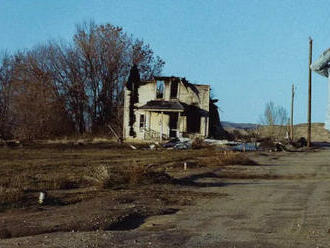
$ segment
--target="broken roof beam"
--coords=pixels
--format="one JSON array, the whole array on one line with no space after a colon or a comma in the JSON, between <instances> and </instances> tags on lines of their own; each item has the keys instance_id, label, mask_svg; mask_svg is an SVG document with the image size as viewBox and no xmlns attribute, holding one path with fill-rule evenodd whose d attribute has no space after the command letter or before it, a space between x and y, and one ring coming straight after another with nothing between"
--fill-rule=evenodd
<instances>
[{"instance_id":1,"label":"broken roof beam","mask_svg":"<svg viewBox=\"0 0 330 248\"><path fill-rule=\"evenodd\" d=\"M177 81L182 83L186 88L190 88L198 97L199 99L199 91L196 87L195 84L189 82L186 78L182 78L173 76L155 76L154 78L155 80L172 81L177 80Z\"/></svg>"},{"instance_id":2,"label":"broken roof beam","mask_svg":"<svg viewBox=\"0 0 330 248\"><path fill-rule=\"evenodd\" d=\"M163 81L176 80L174 79L180 80L180 78L179 77L171 76L154 76L154 79L157 80L165 80Z\"/></svg>"}]
</instances>

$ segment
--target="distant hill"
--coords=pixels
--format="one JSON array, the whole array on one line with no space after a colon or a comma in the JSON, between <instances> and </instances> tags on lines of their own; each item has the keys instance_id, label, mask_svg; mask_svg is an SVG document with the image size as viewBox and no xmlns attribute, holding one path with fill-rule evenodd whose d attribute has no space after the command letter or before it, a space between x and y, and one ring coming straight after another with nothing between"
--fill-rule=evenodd
<instances>
[{"instance_id":1,"label":"distant hill","mask_svg":"<svg viewBox=\"0 0 330 248\"><path fill-rule=\"evenodd\" d=\"M223 121L221 123L223 127L223 128L227 128L244 129L255 129L258 125L259 124L247 123L235 123L231 122Z\"/></svg>"},{"instance_id":2,"label":"distant hill","mask_svg":"<svg viewBox=\"0 0 330 248\"><path fill-rule=\"evenodd\" d=\"M248 134L248 130L255 129L258 125L259 124L247 123L236 123L223 121L221 123L223 127L227 132L231 133L235 131L239 131L242 135L246 135ZM324 128L324 123L312 123L312 131L311 129L312 137L312 142L330 142L330 132ZM301 137L303 137L307 138L307 124L305 123L301 123L299 124L295 124L294 127L294 135L295 139L297 139ZM266 133L267 133L268 127L266 126L262 126L259 130L260 134L262 135Z\"/></svg>"}]
</instances>

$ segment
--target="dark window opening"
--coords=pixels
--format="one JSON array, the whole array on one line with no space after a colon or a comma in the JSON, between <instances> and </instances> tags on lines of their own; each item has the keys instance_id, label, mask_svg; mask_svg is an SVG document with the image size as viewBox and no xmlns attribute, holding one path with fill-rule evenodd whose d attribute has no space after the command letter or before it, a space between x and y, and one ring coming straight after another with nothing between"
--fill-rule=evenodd
<instances>
[{"instance_id":1,"label":"dark window opening","mask_svg":"<svg viewBox=\"0 0 330 248\"><path fill-rule=\"evenodd\" d=\"M142 114L140 116L140 124L139 125L140 129L146 128L145 127L145 116L146 115Z\"/></svg>"},{"instance_id":2,"label":"dark window opening","mask_svg":"<svg viewBox=\"0 0 330 248\"><path fill-rule=\"evenodd\" d=\"M165 89L164 81L157 81L156 96L157 99L163 99L164 97L164 87Z\"/></svg>"},{"instance_id":3,"label":"dark window opening","mask_svg":"<svg viewBox=\"0 0 330 248\"><path fill-rule=\"evenodd\" d=\"M170 98L173 99L173 98L177 98L178 90L178 81L172 81L171 84Z\"/></svg>"}]
</instances>

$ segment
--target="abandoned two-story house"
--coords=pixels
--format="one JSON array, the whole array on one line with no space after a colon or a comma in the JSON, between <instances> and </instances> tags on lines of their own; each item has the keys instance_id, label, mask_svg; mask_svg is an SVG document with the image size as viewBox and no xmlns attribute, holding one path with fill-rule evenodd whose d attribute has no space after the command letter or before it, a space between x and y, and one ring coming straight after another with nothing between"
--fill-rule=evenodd
<instances>
[{"instance_id":1,"label":"abandoned two-story house","mask_svg":"<svg viewBox=\"0 0 330 248\"><path fill-rule=\"evenodd\" d=\"M134 75L130 77L125 88L124 101L123 134L123 139L133 138L141 140L162 140L177 137L208 137L210 121L209 119L210 101L210 85L191 84L185 78L173 77L155 77L149 81L140 81L138 76ZM134 73L132 68L131 75Z\"/></svg>"}]
</instances>

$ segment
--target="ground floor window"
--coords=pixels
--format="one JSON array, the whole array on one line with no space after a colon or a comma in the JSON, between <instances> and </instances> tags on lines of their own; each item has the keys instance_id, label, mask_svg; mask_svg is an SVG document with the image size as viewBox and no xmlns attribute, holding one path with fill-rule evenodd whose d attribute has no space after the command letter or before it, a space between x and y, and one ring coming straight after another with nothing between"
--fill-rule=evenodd
<instances>
[{"instance_id":1,"label":"ground floor window","mask_svg":"<svg viewBox=\"0 0 330 248\"><path fill-rule=\"evenodd\" d=\"M144 129L145 127L145 115L144 114L140 114L140 121L139 125L140 129Z\"/></svg>"}]
</instances>

